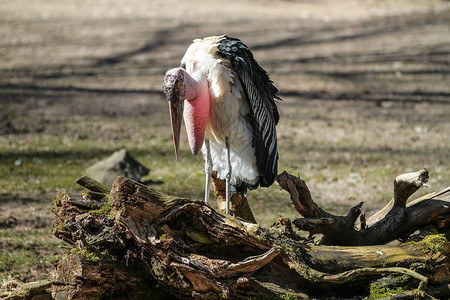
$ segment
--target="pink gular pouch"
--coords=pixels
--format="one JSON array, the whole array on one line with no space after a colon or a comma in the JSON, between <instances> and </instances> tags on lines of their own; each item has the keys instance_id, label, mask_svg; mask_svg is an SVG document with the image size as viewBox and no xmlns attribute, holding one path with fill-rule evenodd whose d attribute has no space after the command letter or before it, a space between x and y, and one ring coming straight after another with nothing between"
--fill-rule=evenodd
<instances>
[{"instance_id":1,"label":"pink gular pouch","mask_svg":"<svg viewBox=\"0 0 450 300\"><path fill-rule=\"evenodd\" d=\"M191 93L188 92L189 88L186 89L187 91L186 95L188 96L184 104L184 111L183 113L190 149L195 156L201 149L204 141L205 131L210 112L211 101L209 89L209 85L204 73L198 73L192 74L192 82L186 82L195 90L193 99L188 98Z\"/></svg>"}]
</instances>

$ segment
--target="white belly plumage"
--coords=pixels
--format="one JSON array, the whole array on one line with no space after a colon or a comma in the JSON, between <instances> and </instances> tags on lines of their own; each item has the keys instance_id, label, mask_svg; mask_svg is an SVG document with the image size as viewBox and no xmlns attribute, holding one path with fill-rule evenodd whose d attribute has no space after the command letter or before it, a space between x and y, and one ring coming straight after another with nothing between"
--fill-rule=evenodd
<instances>
[{"instance_id":1,"label":"white belly plumage","mask_svg":"<svg viewBox=\"0 0 450 300\"><path fill-rule=\"evenodd\" d=\"M211 99L211 110L204 138L209 140L212 160L212 170L217 172L218 177L224 180L227 172L227 154L225 144L225 137L228 137L230 144L230 156L232 171L230 181L231 185L238 186L243 182L256 186L259 182L259 174L256 163L255 150L252 145L253 128L249 120L250 107L243 88L235 73L224 63L223 59L217 56L217 36L195 41L188 49L182 61L186 65L186 70L190 75L197 70L201 70L207 75ZM202 153L206 156L206 148L203 144Z\"/></svg>"},{"instance_id":2,"label":"white belly plumage","mask_svg":"<svg viewBox=\"0 0 450 300\"><path fill-rule=\"evenodd\" d=\"M252 145L252 128L246 116L249 112L249 108L244 99L235 99L227 99L221 103L216 103L212 102L211 115L215 115L217 106L223 106L220 104L234 104L232 111L220 109L223 115L224 110L228 116L214 117L214 123L208 122L205 138L210 139L210 147L212 162L212 170L217 172L217 175L220 179L225 180L228 168L227 155L225 144L225 137L228 137L230 144L230 156L232 172L230 180L231 185L238 186L243 182L251 186L259 184L259 173L256 164L255 150ZM202 153L206 156L206 148L204 144L202 148ZM240 116L232 118L233 113ZM228 122L231 118L232 122Z\"/></svg>"}]
</instances>

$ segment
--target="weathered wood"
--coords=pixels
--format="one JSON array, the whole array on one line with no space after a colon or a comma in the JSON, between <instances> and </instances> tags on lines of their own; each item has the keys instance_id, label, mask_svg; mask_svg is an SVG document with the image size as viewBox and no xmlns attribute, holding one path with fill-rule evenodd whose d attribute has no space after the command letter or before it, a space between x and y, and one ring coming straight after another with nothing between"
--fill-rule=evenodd
<instances>
[{"instance_id":1,"label":"weathered wood","mask_svg":"<svg viewBox=\"0 0 450 300\"><path fill-rule=\"evenodd\" d=\"M119 299L163 299L168 296L162 290L157 288L157 283L141 260L137 260L140 251L133 240L127 238L127 234L114 226L114 220L111 216L111 206L109 202L103 202L99 208L96 201L70 191L62 190L57 195L54 201L52 210L55 214L55 225L52 231L55 236L74 246L72 250L61 258L51 276L52 282L52 295L54 299L102 299L106 298ZM90 201L94 201L95 206L85 205Z\"/></svg>"},{"instance_id":2,"label":"weathered wood","mask_svg":"<svg viewBox=\"0 0 450 300\"><path fill-rule=\"evenodd\" d=\"M51 293L54 299L128 299L167 299L167 294L162 290L157 288L157 282L147 272L146 267L137 262L129 262L128 264L122 259L117 258L113 260L98 257L96 252L82 252L73 251L73 253L67 253L61 258L52 274L52 286Z\"/></svg>"},{"instance_id":3,"label":"weathered wood","mask_svg":"<svg viewBox=\"0 0 450 300\"><path fill-rule=\"evenodd\" d=\"M440 251L449 252L448 246L443 244L440 236L429 236L422 241L417 243L409 243L397 245L382 245L366 246L362 247L358 246L340 246L310 245L308 249L308 255L304 258L308 265L316 269L331 273L336 273L359 268L362 266L378 268L379 267L393 267L395 266L407 268L413 260L417 265L422 263L422 270L426 270L426 265L430 258L427 254L424 257L424 252L431 253L436 250L434 247L441 244L442 247ZM446 271L440 275L448 276L449 273ZM440 282L445 282L445 278L441 278ZM426 272L435 272L435 270L430 270Z\"/></svg>"},{"instance_id":4,"label":"weathered wood","mask_svg":"<svg viewBox=\"0 0 450 300\"><path fill-rule=\"evenodd\" d=\"M76 183L84 187L90 191L93 192L101 193L106 194L104 193L109 194L111 188L96 180L90 177L86 176L82 176L76 180Z\"/></svg>"},{"instance_id":5,"label":"weathered wood","mask_svg":"<svg viewBox=\"0 0 450 300\"><path fill-rule=\"evenodd\" d=\"M301 298L314 297L348 297L366 295L371 281L387 274L406 281L411 287L424 295L432 293L445 294L444 284L449 281L449 257L450 247L444 236L432 236L420 242L397 245L384 245L361 247L312 246L292 231L286 218L279 222L279 228L266 229L247 221L218 212L203 202L170 196L123 177L118 177L114 183L108 201L98 210L72 200L80 195L62 191L54 202L54 210L58 220L54 230L55 235L74 245L74 249L59 262L53 281L53 295L70 299L99 299L106 296L110 298L141 298L149 294L156 297L156 289L163 296L217 299L242 299L268 297L276 299L295 295ZM358 212L357 207L347 218L354 220ZM147 287L143 293L142 286Z\"/></svg>"},{"instance_id":6,"label":"weathered wood","mask_svg":"<svg viewBox=\"0 0 450 300\"><path fill-rule=\"evenodd\" d=\"M311 235L319 233L324 234L321 243L325 245L371 245L384 244L394 240L407 238L413 232L429 225L435 224L440 228L444 227L450 219L450 188L433 195L429 198L423 198L419 201L415 201L409 205L405 203L411 195L428 181L428 171L424 169L418 172L399 175L394 182L394 199L384 208L382 213L377 214L376 218L368 218L369 226L361 226L358 231L355 224L361 213L362 202L352 208L346 216L338 216L330 214L322 209L313 201L310 193L304 181L285 172L277 176L277 181L281 187L291 194L291 199L296 209L304 218L294 219L293 224L299 229L308 231Z\"/></svg>"},{"instance_id":7,"label":"weathered wood","mask_svg":"<svg viewBox=\"0 0 450 300\"><path fill-rule=\"evenodd\" d=\"M255 218L246 198L244 194L237 192L239 193L233 193L230 198L230 214L236 217L238 217L255 224L257 223ZM226 189L225 182L219 179L214 172L212 175L212 185L219 211L224 213L226 209Z\"/></svg>"},{"instance_id":8,"label":"weathered wood","mask_svg":"<svg viewBox=\"0 0 450 300\"><path fill-rule=\"evenodd\" d=\"M50 300L52 299L51 295L48 290L52 286L52 282L48 279L33 282L29 282L25 283L19 281L16 279L12 278L9 280L4 280L0 289L0 299L5 300L20 300L25 299L46 300Z\"/></svg>"}]
</instances>

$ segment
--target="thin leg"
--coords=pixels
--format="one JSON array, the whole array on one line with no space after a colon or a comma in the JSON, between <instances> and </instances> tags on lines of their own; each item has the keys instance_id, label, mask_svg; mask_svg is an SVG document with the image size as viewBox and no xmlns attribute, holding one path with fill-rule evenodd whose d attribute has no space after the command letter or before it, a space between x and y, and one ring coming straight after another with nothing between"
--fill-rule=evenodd
<instances>
[{"instance_id":1,"label":"thin leg","mask_svg":"<svg viewBox=\"0 0 450 300\"><path fill-rule=\"evenodd\" d=\"M232 171L230 155L230 146L228 136L227 138L226 136L225 141L227 156L227 162L228 162L226 178L226 214L230 214L230 180Z\"/></svg>"},{"instance_id":2,"label":"thin leg","mask_svg":"<svg viewBox=\"0 0 450 300\"><path fill-rule=\"evenodd\" d=\"M210 143L209 139L205 139L206 156L205 159L205 170L206 178L205 183L206 181L205 192L205 202L208 203L209 201L210 188L211 184L212 166L213 168L212 161L210 147Z\"/></svg>"}]
</instances>

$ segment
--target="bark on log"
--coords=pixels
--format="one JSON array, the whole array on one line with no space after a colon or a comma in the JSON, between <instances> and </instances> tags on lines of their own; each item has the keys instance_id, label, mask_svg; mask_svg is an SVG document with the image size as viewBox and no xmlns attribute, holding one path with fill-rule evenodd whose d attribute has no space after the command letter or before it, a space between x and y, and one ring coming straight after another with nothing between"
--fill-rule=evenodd
<instances>
[{"instance_id":1,"label":"bark on log","mask_svg":"<svg viewBox=\"0 0 450 300\"><path fill-rule=\"evenodd\" d=\"M71 299L130 298L162 299L166 297L215 299L284 298L289 297L316 298L368 296L371 284L383 284L395 290L399 285L413 291L403 291L409 298L427 294L448 295L450 245L442 235L431 236L420 242L414 242L397 246L385 245L358 247L317 246L309 244L289 228L289 220L280 221L282 227L265 229L257 225L216 211L203 202L197 202L170 196L123 177L118 177L108 197L103 197L100 208L98 198L93 200L94 206L87 205L92 195L83 196L66 191L61 192L54 200L54 210L56 217L55 235L73 245L74 249L60 261L54 273L53 282L53 296ZM307 191L302 188L302 182L293 180L286 185L296 192L290 197L301 199ZM313 217L324 213L312 200L309 204L302 203ZM388 284L378 280L387 273L392 280ZM346 218L353 220L358 213L357 209ZM333 221L340 220L328 214Z\"/></svg>"},{"instance_id":2,"label":"bark on log","mask_svg":"<svg viewBox=\"0 0 450 300\"><path fill-rule=\"evenodd\" d=\"M241 193L237 192L238 193L233 193L230 197L230 214L236 217L243 218L241 219L257 224L256 220L245 196ZM226 209L226 189L225 182L219 179L214 172L212 175L212 185L215 196L217 203L218 208L220 212L225 213Z\"/></svg>"},{"instance_id":3,"label":"bark on log","mask_svg":"<svg viewBox=\"0 0 450 300\"><path fill-rule=\"evenodd\" d=\"M51 300L52 298L50 294L47 290L51 287L52 283L50 280L43 280L31 282L24 283L15 278L10 277L4 279L0 288L0 299L5 300L19 300L23 299L44 300Z\"/></svg>"}]
</instances>

